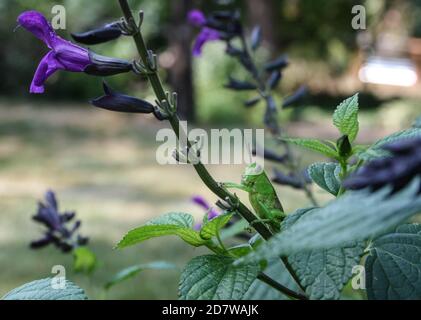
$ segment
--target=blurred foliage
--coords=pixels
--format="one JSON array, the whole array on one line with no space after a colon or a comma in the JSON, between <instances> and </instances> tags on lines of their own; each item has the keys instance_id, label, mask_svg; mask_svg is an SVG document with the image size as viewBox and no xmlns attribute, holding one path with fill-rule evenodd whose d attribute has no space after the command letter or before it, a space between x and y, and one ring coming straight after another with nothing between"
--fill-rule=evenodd
<instances>
[{"instance_id":1,"label":"blurred foliage","mask_svg":"<svg viewBox=\"0 0 421 320\"><path fill-rule=\"evenodd\" d=\"M29 99L33 102L47 100L75 100L84 102L102 94L101 79L85 75L63 72L59 72L49 79L46 90L48 94L37 96L29 96L28 89L38 63L47 50L44 44L27 32L20 28L13 32L16 25L16 18L22 11L34 9L43 12L50 20L52 16L51 9L55 4L64 5L67 13L67 29L57 32L65 38L70 39L70 33L81 31L118 19L120 12L117 1L55 0L16 0L0 2L0 40L2 44L0 48L0 70L4 78L0 85L0 95L9 99ZM408 16L406 20L413 35L421 35L421 0L401 1L365 0L265 0L272 5L274 11L273 26L276 37L276 54L287 52L291 57L311 62L316 61L325 65L327 72L333 76L341 74L346 71L356 55L357 49L356 38L357 32L351 28L352 6L362 4L367 8L368 27L375 26L390 6L402 7ZM225 124L240 123L245 121L259 123L263 108L257 107L255 112L244 112L242 101L251 98L247 93L238 95L223 89L223 85L230 73L242 78L238 65L223 54L224 47L216 43L207 45L203 57L195 60L194 76L199 120L203 122L216 122ZM161 54L168 48L168 39L171 35L171 0L130 0L131 7L145 11L145 21L143 29L149 45ZM124 74L107 79L111 86L126 93L151 98L151 90L138 76ZM124 37L116 41L91 48L101 54L129 59L137 55L131 39ZM244 19L249 32L253 26L248 21L247 0L234 0L232 6L241 8L244 12ZM215 1L197 0L193 4L207 11L216 9ZM297 83L288 84L289 75L284 82L290 92ZM262 58L268 58L269 52L262 51ZM167 79L166 69L163 69L162 78ZM325 105L332 105L331 101Z\"/></svg>"}]
</instances>

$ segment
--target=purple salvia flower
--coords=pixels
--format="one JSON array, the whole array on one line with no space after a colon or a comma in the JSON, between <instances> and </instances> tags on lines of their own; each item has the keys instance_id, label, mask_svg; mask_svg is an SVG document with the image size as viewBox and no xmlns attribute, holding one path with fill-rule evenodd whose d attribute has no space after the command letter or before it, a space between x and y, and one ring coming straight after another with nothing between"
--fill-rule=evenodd
<instances>
[{"instance_id":1,"label":"purple salvia flower","mask_svg":"<svg viewBox=\"0 0 421 320\"><path fill-rule=\"evenodd\" d=\"M131 64L122 60L116 59L112 59L95 55L86 49L61 38L57 35L48 21L40 12L34 11L26 11L17 18L18 24L33 34L47 45L50 50L42 59L36 71L30 87L30 93L44 93L44 82L54 73L58 70L64 70L72 72L85 72L96 75L110 75L123 72L127 72L131 70ZM95 57L95 62L92 57Z\"/></svg>"},{"instance_id":2,"label":"purple salvia flower","mask_svg":"<svg viewBox=\"0 0 421 320\"><path fill-rule=\"evenodd\" d=\"M195 196L192 198L192 202L196 204L202 208L207 212L207 216L208 220L209 221L215 218L220 215L220 213L209 205L209 203L201 196ZM194 226L195 231L196 230L200 230L202 226L202 223L199 223Z\"/></svg>"},{"instance_id":3,"label":"purple salvia flower","mask_svg":"<svg viewBox=\"0 0 421 320\"><path fill-rule=\"evenodd\" d=\"M51 50L47 53L41 61L35 73L30 89L31 93L44 93L44 83L52 74L58 70L65 70L73 72L82 72L90 63L89 54L88 50L75 45L70 42L63 39L58 36L44 16L40 13L36 11L28 11L21 14L18 18L18 23L23 27L45 43Z\"/></svg>"},{"instance_id":4,"label":"purple salvia flower","mask_svg":"<svg viewBox=\"0 0 421 320\"><path fill-rule=\"evenodd\" d=\"M211 41L216 41L221 39L221 33L214 29L205 26L207 21L206 17L202 11L196 9L189 12L188 17L188 22L197 27L201 27L202 29L196 39L193 49L193 56L200 56L202 52L203 46L207 43Z\"/></svg>"},{"instance_id":5,"label":"purple salvia flower","mask_svg":"<svg viewBox=\"0 0 421 320\"><path fill-rule=\"evenodd\" d=\"M191 10L188 14L188 19L189 23L197 27L201 27L205 25L207 20L203 12L197 9L193 9L195 10Z\"/></svg>"}]
</instances>

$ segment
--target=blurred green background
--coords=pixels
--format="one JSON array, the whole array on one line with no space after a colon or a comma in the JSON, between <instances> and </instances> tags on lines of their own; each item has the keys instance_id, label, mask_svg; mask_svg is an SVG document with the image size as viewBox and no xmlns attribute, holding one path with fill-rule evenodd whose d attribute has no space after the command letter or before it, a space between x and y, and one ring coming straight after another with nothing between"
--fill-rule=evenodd
<instances>
[{"instance_id":1,"label":"blurred green background","mask_svg":"<svg viewBox=\"0 0 421 320\"><path fill-rule=\"evenodd\" d=\"M171 211L188 211L200 219L204 213L190 202L190 197L201 194L211 202L216 201L189 166L159 166L155 159L157 130L165 125L150 117L116 114L92 108L87 101L102 94L102 79L80 74L59 72L47 81L45 95L30 95L28 89L36 66L47 50L41 42L21 28L15 29L17 16L24 10L37 9L52 19L51 8L59 3L66 8L66 29L58 32L65 38L70 38L70 32L79 32L120 18L117 1L103 0L94 1L80 0L55 1L19 0L0 0L0 70L2 77L0 84L0 268L0 295L25 282L49 276L53 265L66 265L68 278L85 287L91 298L140 299L176 298L179 270L159 271L144 271L133 281L120 284L106 294L101 288L117 270L130 265L160 260L172 261L181 269L190 258L204 251L190 248L179 241L152 240L140 246L120 251L113 250L114 245L128 231L152 217ZM404 59L412 64L418 76L420 71L421 1L343 0L245 0L233 2L241 9L249 32L256 23L262 25L265 42L257 58L262 61L286 52L291 61L278 92L280 96L288 95L303 83L309 87L309 94L297 107L280 114L291 136L335 138L336 132L330 121L330 116L337 104L357 91L361 92L361 143L370 143L380 137L410 125L421 112L420 82L407 87L364 83L357 77L361 68L371 56ZM220 6L210 1L178 0L130 0L131 8L145 10L144 32L149 46L159 53L162 77L168 87L180 92L183 117L204 128L241 127L261 126L263 106L244 110L243 101L250 97L248 93L235 93L222 88L229 75L246 76L235 61L224 55L223 43L208 44L201 58L191 58L190 50L196 31L184 21L189 8L198 7L208 11ZM27 244L40 235L41 229L29 219L35 211L37 202L49 187L57 192L62 208L76 211L83 222L82 233L91 236L91 246L102 262L92 277L72 273L72 255L64 255L51 248L31 252ZM146 82L133 74L124 74L107 79L111 86L120 91L152 100L153 96ZM100 54L131 59L137 54L130 38L122 38L117 41L97 46L93 49ZM309 204L303 194L285 187L279 187L279 194L289 212ZM238 181L243 170L242 166L211 166L217 180ZM355 30L351 27L352 7L359 4L365 5L367 16L367 31ZM321 159L314 155L297 150L303 156L302 167ZM326 193L314 186L315 195L322 203L331 199Z\"/></svg>"}]
</instances>

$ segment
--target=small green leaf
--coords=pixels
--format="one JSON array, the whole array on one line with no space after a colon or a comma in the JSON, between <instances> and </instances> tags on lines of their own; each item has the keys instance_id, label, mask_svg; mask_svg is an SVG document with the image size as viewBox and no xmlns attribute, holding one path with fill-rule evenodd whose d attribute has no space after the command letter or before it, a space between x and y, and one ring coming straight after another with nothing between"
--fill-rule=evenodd
<instances>
[{"instance_id":1,"label":"small green leaf","mask_svg":"<svg viewBox=\"0 0 421 320\"><path fill-rule=\"evenodd\" d=\"M145 270L163 270L176 269L176 265L163 261L156 261L158 262L153 262L146 264L136 265L125 268L120 271L116 274L114 276L104 287L107 290L116 285L126 280L130 279L134 277L142 271Z\"/></svg>"},{"instance_id":2,"label":"small green leaf","mask_svg":"<svg viewBox=\"0 0 421 320\"><path fill-rule=\"evenodd\" d=\"M315 250L297 253L289 256L288 260L300 280L301 285L305 286L307 295L313 300L336 300L340 298L342 289L352 276L352 270L354 266L358 265L366 247L364 242L352 241L338 248L319 250ZM304 215L311 212L311 208L307 210L300 210L296 213L287 217L282 224L282 229L286 230L299 221Z\"/></svg>"},{"instance_id":3,"label":"small green leaf","mask_svg":"<svg viewBox=\"0 0 421 320\"><path fill-rule=\"evenodd\" d=\"M216 236L219 231L220 230L229 222L233 215L232 213L228 213L230 214L226 214L220 215L211 220L204 224L200 231L200 237L205 240L209 240Z\"/></svg>"},{"instance_id":4,"label":"small green leaf","mask_svg":"<svg viewBox=\"0 0 421 320\"><path fill-rule=\"evenodd\" d=\"M250 244L240 244L242 245L235 246L228 249L228 252L232 255L236 257L241 257L246 255L250 253L253 249Z\"/></svg>"},{"instance_id":5,"label":"small green leaf","mask_svg":"<svg viewBox=\"0 0 421 320\"><path fill-rule=\"evenodd\" d=\"M76 248L73 252L74 262L74 268L75 272L92 273L95 269L97 265L97 259L94 253L88 248L84 246Z\"/></svg>"},{"instance_id":6,"label":"small green leaf","mask_svg":"<svg viewBox=\"0 0 421 320\"><path fill-rule=\"evenodd\" d=\"M179 237L189 244L197 247L203 245L206 241L201 238L198 232L194 231L192 228L194 220L191 215L184 213L170 213L163 216L153 219L143 226L139 227L128 232L117 245L117 248L124 248L142 242L151 238L171 235L175 235Z\"/></svg>"},{"instance_id":7,"label":"small green leaf","mask_svg":"<svg viewBox=\"0 0 421 320\"><path fill-rule=\"evenodd\" d=\"M341 182L340 175L341 169L339 165L335 163L316 163L311 165L310 165L308 169L308 173L312 180L319 186L323 189L336 196L338 195L341 186Z\"/></svg>"},{"instance_id":8,"label":"small green leaf","mask_svg":"<svg viewBox=\"0 0 421 320\"><path fill-rule=\"evenodd\" d=\"M340 133L349 137L350 142L353 142L357 136L359 130L358 113L358 94L357 94L347 99L339 105L334 113L333 118L333 122L335 126L339 129Z\"/></svg>"},{"instance_id":9,"label":"small green leaf","mask_svg":"<svg viewBox=\"0 0 421 320\"><path fill-rule=\"evenodd\" d=\"M352 192L348 192L343 196L336 199L323 208L314 208L296 223L286 230L276 235L271 239L260 246L252 253L239 260L243 262L258 261L265 259L269 259L283 255L288 255L304 251L340 247L350 241L362 241L380 235L403 222L421 211L421 198L418 194L420 179L416 177L408 187L398 193L390 195L391 187L386 187L374 193L364 190Z\"/></svg>"},{"instance_id":10,"label":"small green leaf","mask_svg":"<svg viewBox=\"0 0 421 320\"><path fill-rule=\"evenodd\" d=\"M370 300L421 300L421 225L405 225L397 228L396 233L386 235L377 239L372 243L370 253L366 260L367 295Z\"/></svg>"},{"instance_id":11,"label":"small green leaf","mask_svg":"<svg viewBox=\"0 0 421 320\"><path fill-rule=\"evenodd\" d=\"M236 266L233 264L234 260L228 257L212 255L201 256L196 257L190 261L182 272L179 289L180 299L185 300L241 300L253 282L257 277L259 270L259 266L253 263Z\"/></svg>"},{"instance_id":12,"label":"small green leaf","mask_svg":"<svg viewBox=\"0 0 421 320\"><path fill-rule=\"evenodd\" d=\"M282 140L284 140L284 141L310 150L324 155L331 158L337 159L338 157L337 151L329 145L323 142L316 139L294 138L287 138Z\"/></svg>"},{"instance_id":13,"label":"small green leaf","mask_svg":"<svg viewBox=\"0 0 421 320\"><path fill-rule=\"evenodd\" d=\"M64 287L54 287L60 283L52 283L56 279L50 278L45 278L47 279L38 280L30 282L12 290L3 297L2 300L86 300L87 298L83 289L80 288L71 282L65 279Z\"/></svg>"}]
</instances>

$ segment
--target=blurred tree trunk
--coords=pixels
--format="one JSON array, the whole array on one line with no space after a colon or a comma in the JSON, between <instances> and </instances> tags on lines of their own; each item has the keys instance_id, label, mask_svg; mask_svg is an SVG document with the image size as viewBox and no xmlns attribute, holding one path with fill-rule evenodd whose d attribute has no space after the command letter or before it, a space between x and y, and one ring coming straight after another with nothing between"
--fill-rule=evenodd
<instances>
[{"instance_id":1,"label":"blurred tree trunk","mask_svg":"<svg viewBox=\"0 0 421 320\"><path fill-rule=\"evenodd\" d=\"M277 7L274 2L274 0L247 0L247 5L248 17L252 25L258 25L262 28L262 32L263 36L264 46L271 50L271 52L277 52L280 48L279 42L277 36L277 32L278 24L275 20L276 16Z\"/></svg>"},{"instance_id":2,"label":"blurred tree trunk","mask_svg":"<svg viewBox=\"0 0 421 320\"><path fill-rule=\"evenodd\" d=\"M176 1L171 1L171 18L170 27L167 33L169 36L169 47L168 51L172 58L173 63L169 67L169 81L174 90L179 94L179 107L178 111L180 116L183 120L195 121L194 95L194 91L192 75L192 62L191 43L193 39L193 32L192 28L187 22L187 15L193 4L193 0L178 0Z\"/></svg>"}]
</instances>

